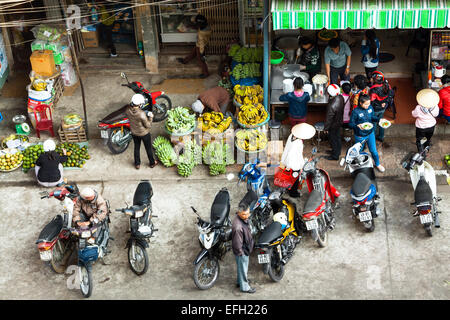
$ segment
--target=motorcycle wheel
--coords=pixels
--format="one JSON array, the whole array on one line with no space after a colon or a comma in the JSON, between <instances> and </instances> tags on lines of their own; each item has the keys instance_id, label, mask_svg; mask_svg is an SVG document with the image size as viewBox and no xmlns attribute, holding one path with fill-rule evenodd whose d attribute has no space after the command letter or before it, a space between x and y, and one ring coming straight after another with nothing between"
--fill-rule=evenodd
<instances>
[{"instance_id":1,"label":"motorcycle wheel","mask_svg":"<svg viewBox=\"0 0 450 320\"><path fill-rule=\"evenodd\" d=\"M206 256L201 259L199 263L195 266L194 271L194 283L199 289L204 290L210 289L214 285L218 278L220 270L219 262L217 258L213 258Z\"/></svg>"},{"instance_id":2,"label":"motorcycle wheel","mask_svg":"<svg viewBox=\"0 0 450 320\"><path fill-rule=\"evenodd\" d=\"M52 259L50 263L51 268L55 273L62 274L66 271L67 265L68 250L69 240L65 239L59 239L55 244L52 254Z\"/></svg>"},{"instance_id":3,"label":"motorcycle wheel","mask_svg":"<svg viewBox=\"0 0 450 320\"><path fill-rule=\"evenodd\" d=\"M122 133L122 129L120 128L115 128L111 130L110 131L109 137L107 143L107 145L112 154L119 154L124 152L128 147L131 141L131 133L129 128L125 127L123 127L123 135ZM130 134L130 138L127 142L122 145L118 145L115 141L122 138L122 137L128 135L126 134Z\"/></svg>"},{"instance_id":4,"label":"motorcycle wheel","mask_svg":"<svg viewBox=\"0 0 450 320\"><path fill-rule=\"evenodd\" d=\"M138 276L142 275L146 273L148 269L148 255L146 249L140 244L135 242L129 247L128 252L128 259L130 266L131 270ZM134 261L133 258L133 251L136 258Z\"/></svg>"},{"instance_id":5,"label":"motorcycle wheel","mask_svg":"<svg viewBox=\"0 0 450 320\"><path fill-rule=\"evenodd\" d=\"M315 237L314 233L317 233L317 242L320 247L326 247L328 243L328 236L327 227L324 220L324 216L322 214L320 219L318 219L318 229L316 229L312 230L313 236L314 239Z\"/></svg>"},{"instance_id":6,"label":"motorcycle wheel","mask_svg":"<svg viewBox=\"0 0 450 320\"><path fill-rule=\"evenodd\" d=\"M279 261L279 257L277 251L273 250L269 268L268 270L268 274L272 281L277 282L278 282L283 278L285 271L285 266Z\"/></svg>"},{"instance_id":7,"label":"motorcycle wheel","mask_svg":"<svg viewBox=\"0 0 450 320\"><path fill-rule=\"evenodd\" d=\"M161 95L155 99L155 104L157 104L153 106L152 111L154 115L153 121L155 122L159 122L167 118L168 114L168 111L171 109L172 105L171 101L169 97L165 95Z\"/></svg>"},{"instance_id":8,"label":"motorcycle wheel","mask_svg":"<svg viewBox=\"0 0 450 320\"><path fill-rule=\"evenodd\" d=\"M366 230L366 231L371 232L373 232L375 229L375 221L373 219L368 222L364 222L363 224Z\"/></svg>"},{"instance_id":9,"label":"motorcycle wheel","mask_svg":"<svg viewBox=\"0 0 450 320\"><path fill-rule=\"evenodd\" d=\"M427 236L431 237L433 236L432 231L432 227L430 223L427 224L426 225L425 223L424 228L426 232Z\"/></svg>"},{"instance_id":10,"label":"motorcycle wheel","mask_svg":"<svg viewBox=\"0 0 450 320\"><path fill-rule=\"evenodd\" d=\"M80 290L84 298L89 298L91 295L93 290L93 286L92 275L91 271L86 268L85 266L81 266L80 268L81 276L80 286Z\"/></svg>"}]
</instances>

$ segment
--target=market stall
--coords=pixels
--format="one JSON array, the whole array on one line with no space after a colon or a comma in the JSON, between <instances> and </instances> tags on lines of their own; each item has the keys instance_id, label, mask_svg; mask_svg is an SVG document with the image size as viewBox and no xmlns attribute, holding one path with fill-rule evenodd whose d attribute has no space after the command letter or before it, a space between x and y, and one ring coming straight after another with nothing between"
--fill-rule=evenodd
<instances>
[{"instance_id":1,"label":"market stall","mask_svg":"<svg viewBox=\"0 0 450 320\"><path fill-rule=\"evenodd\" d=\"M423 87L426 87L434 89L438 91L442 88L443 85L441 81L442 77L447 74L447 68L449 64L450 58L450 30L431 30L430 35L430 41L428 58L428 62L427 77L423 76L422 79L428 81L425 83L423 83Z\"/></svg>"}]
</instances>

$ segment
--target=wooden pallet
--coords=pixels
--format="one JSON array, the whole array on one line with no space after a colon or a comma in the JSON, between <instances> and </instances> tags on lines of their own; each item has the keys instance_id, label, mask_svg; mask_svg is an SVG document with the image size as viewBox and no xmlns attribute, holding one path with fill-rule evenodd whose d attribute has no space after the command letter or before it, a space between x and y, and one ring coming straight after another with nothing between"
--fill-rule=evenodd
<instances>
[{"instance_id":1,"label":"wooden pallet","mask_svg":"<svg viewBox=\"0 0 450 320\"><path fill-rule=\"evenodd\" d=\"M61 127L59 128L58 133L60 137L61 142L66 143L76 143L83 142L87 141L86 133L83 125L79 129L75 130L66 130Z\"/></svg>"}]
</instances>

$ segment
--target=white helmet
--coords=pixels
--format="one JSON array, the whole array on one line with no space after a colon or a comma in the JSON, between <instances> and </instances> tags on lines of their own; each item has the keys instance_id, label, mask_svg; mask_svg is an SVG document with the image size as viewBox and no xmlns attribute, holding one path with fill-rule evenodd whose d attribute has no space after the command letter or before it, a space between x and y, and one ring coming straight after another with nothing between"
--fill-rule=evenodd
<instances>
[{"instance_id":1,"label":"white helmet","mask_svg":"<svg viewBox=\"0 0 450 320\"><path fill-rule=\"evenodd\" d=\"M196 100L192 105L191 107L193 111L201 114L203 112L204 108L204 106L200 100Z\"/></svg>"},{"instance_id":2,"label":"white helmet","mask_svg":"<svg viewBox=\"0 0 450 320\"><path fill-rule=\"evenodd\" d=\"M141 94L134 94L131 101L131 105L137 106L141 106L145 104L145 97Z\"/></svg>"},{"instance_id":3,"label":"white helmet","mask_svg":"<svg viewBox=\"0 0 450 320\"><path fill-rule=\"evenodd\" d=\"M282 225L282 229L286 228L288 224L287 218L285 213L283 212L278 212L273 216L273 220L274 222L278 222Z\"/></svg>"},{"instance_id":4,"label":"white helmet","mask_svg":"<svg viewBox=\"0 0 450 320\"><path fill-rule=\"evenodd\" d=\"M44 152L53 151L55 150L56 146L55 142L51 139L46 140L43 144L43 146Z\"/></svg>"},{"instance_id":5,"label":"white helmet","mask_svg":"<svg viewBox=\"0 0 450 320\"><path fill-rule=\"evenodd\" d=\"M83 200L91 201L95 199L97 194L96 193L93 189L89 187L85 187L80 191L80 195Z\"/></svg>"},{"instance_id":6,"label":"white helmet","mask_svg":"<svg viewBox=\"0 0 450 320\"><path fill-rule=\"evenodd\" d=\"M327 89L327 91L331 98L332 97L337 96L339 93L340 95L340 87L338 85L334 84L330 84Z\"/></svg>"}]
</instances>

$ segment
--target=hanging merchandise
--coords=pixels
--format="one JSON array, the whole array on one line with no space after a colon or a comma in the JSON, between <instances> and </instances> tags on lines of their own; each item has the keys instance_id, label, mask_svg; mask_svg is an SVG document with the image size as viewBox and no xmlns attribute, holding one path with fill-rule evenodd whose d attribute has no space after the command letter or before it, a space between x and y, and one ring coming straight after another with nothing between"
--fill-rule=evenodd
<instances>
[{"instance_id":1,"label":"hanging merchandise","mask_svg":"<svg viewBox=\"0 0 450 320\"><path fill-rule=\"evenodd\" d=\"M63 80L64 84L64 86L71 86L77 83L78 79L75 71L71 63L67 62L64 62L61 66L61 76Z\"/></svg>"}]
</instances>

